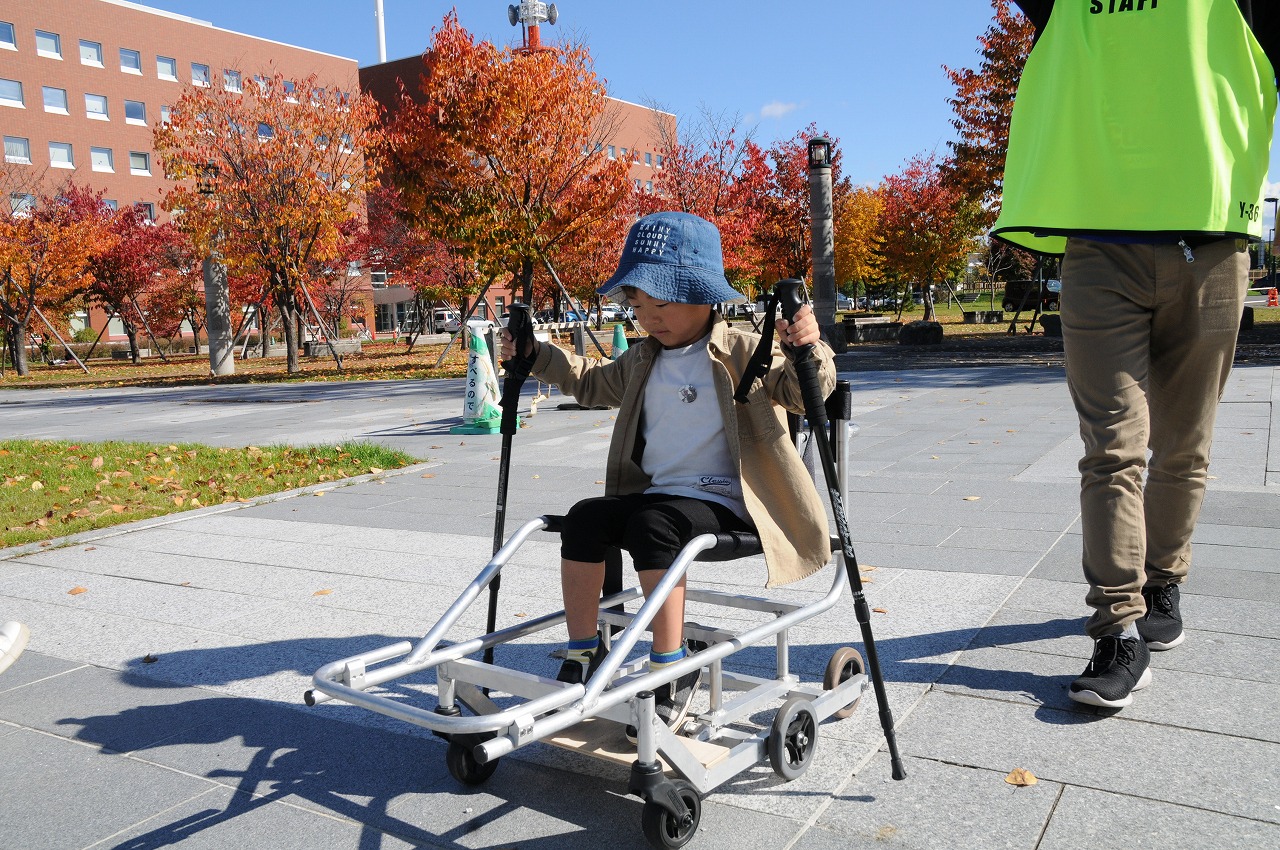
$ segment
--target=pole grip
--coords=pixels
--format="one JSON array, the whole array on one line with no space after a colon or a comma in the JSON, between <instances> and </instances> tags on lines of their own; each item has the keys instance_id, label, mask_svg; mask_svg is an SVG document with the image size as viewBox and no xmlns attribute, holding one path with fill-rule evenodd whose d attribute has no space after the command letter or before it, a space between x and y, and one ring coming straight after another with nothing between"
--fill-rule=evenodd
<instances>
[{"instance_id":1,"label":"pole grip","mask_svg":"<svg viewBox=\"0 0 1280 850\"><path fill-rule=\"evenodd\" d=\"M533 364L533 358L524 354L526 346L532 345L534 338L534 329L529 306L516 301L509 308L507 329L514 341L516 356L502 364L506 372L499 404L502 410L500 433L504 435L512 435L516 432L518 419L517 410L522 387L530 372Z\"/></svg>"}]
</instances>

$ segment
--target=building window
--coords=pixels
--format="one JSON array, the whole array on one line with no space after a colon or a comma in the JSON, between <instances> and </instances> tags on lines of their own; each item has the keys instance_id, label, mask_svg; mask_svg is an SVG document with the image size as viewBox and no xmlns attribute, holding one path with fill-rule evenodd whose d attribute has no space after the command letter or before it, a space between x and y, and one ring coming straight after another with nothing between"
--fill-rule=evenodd
<instances>
[{"instance_id":1,"label":"building window","mask_svg":"<svg viewBox=\"0 0 1280 850\"><path fill-rule=\"evenodd\" d=\"M132 175L145 176L150 176L150 153L133 151L129 153L130 167L130 172Z\"/></svg>"},{"instance_id":2,"label":"building window","mask_svg":"<svg viewBox=\"0 0 1280 850\"><path fill-rule=\"evenodd\" d=\"M155 222L155 211L154 204L147 202L138 202L133 205L137 209L143 214L147 221Z\"/></svg>"},{"instance_id":3,"label":"building window","mask_svg":"<svg viewBox=\"0 0 1280 850\"><path fill-rule=\"evenodd\" d=\"M270 125L263 123L258 123L257 134L260 141L270 140L274 136L274 132Z\"/></svg>"},{"instance_id":4,"label":"building window","mask_svg":"<svg viewBox=\"0 0 1280 850\"><path fill-rule=\"evenodd\" d=\"M10 197L10 202L12 213L15 217L22 217L29 216L33 210L35 205L35 196L28 193L13 193Z\"/></svg>"},{"instance_id":5,"label":"building window","mask_svg":"<svg viewBox=\"0 0 1280 850\"><path fill-rule=\"evenodd\" d=\"M157 55L156 59L157 65L157 75L159 79L171 81L178 81L176 59L169 57Z\"/></svg>"},{"instance_id":6,"label":"building window","mask_svg":"<svg viewBox=\"0 0 1280 850\"><path fill-rule=\"evenodd\" d=\"M168 105L162 105L160 108L160 120L162 125L166 125L170 123L172 114L172 107Z\"/></svg>"},{"instance_id":7,"label":"building window","mask_svg":"<svg viewBox=\"0 0 1280 850\"><path fill-rule=\"evenodd\" d=\"M120 48L119 52L121 72L137 74L142 74L140 52L136 50L125 48Z\"/></svg>"},{"instance_id":8,"label":"building window","mask_svg":"<svg viewBox=\"0 0 1280 850\"><path fill-rule=\"evenodd\" d=\"M663 168L664 160L664 155L657 155L656 160L656 167L659 169Z\"/></svg>"},{"instance_id":9,"label":"building window","mask_svg":"<svg viewBox=\"0 0 1280 850\"><path fill-rule=\"evenodd\" d=\"M91 170L98 172L114 172L113 157L113 152L111 148L95 147L90 147L91 161Z\"/></svg>"},{"instance_id":10,"label":"building window","mask_svg":"<svg viewBox=\"0 0 1280 850\"><path fill-rule=\"evenodd\" d=\"M645 181L645 191L649 193L653 192L653 185L652 181Z\"/></svg>"},{"instance_id":11,"label":"building window","mask_svg":"<svg viewBox=\"0 0 1280 850\"><path fill-rule=\"evenodd\" d=\"M144 102L127 100L124 102L125 110L125 117L126 123L145 126L146 124L146 107Z\"/></svg>"},{"instance_id":12,"label":"building window","mask_svg":"<svg viewBox=\"0 0 1280 850\"><path fill-rule=\"evenodd\" d=\"M31 165L30 152L30 144L28 138L4 136L4 161L10 163Z\"/></svg>"},{"instance_id":13,"label":"building window","mask_svg":"<svg viewBox=\"0 0 1280 850\"><path fill-rule=\"evenodd\" d=\"M94 42L82 39L79 43L80 59L83 64L99 67L103 67L103 51L101 43Z\"/></svg>"},{"instance_id":14,"label":"building window","mask_svg":"<svg viewBox=\"0 0 1280 850\"><path fill-rule=\"evenodd\" d=\"M49 153L51 166L57 168L75 169L74 161L73 148L72 143L53 142L49 142Z\"/></svg>"},{"instance_id":15,"label":"building window","mask_svg":"<svg viewBox=\"0 0 1280 850\"><path fill-rule=\"evenodd\" d=\"M191 63L192 85L207 87L210 85L210 72L208 64Z\"/></svg>"},{"instance_id":16,"label":"building window","mask_svg":"<svg viewBox=\"0 0 1280 850\"><path fill-rule=\"evenodd\" d=\"M623 159L626 159L628 155L628 149L624 147L624 148L621 149L621 155Z\"/></svg>"},{"instance_id":17,"label":"building window","mask_svg":"<svg viewBox=\"0 0 1280 850\"><path fill-rule=\"evenodd\" d=\"M652 166L652 155L649 151L644 154L644 161L646 166Z\"/></svg>"},{"instance_id":18,"label":"building window","mask_svg":"<svg viewBox=\"0 0 1280 850\"><path fill-rule=\"evenodd\" d=\"M104 198L100 201L104 207L112 211L116 211L118 208L118 202L114 199L110 199Z\"/></svg>"},{"instance_id":19,"label":"building window","mask_svg":"<svg viewBox=\"0 0 1280 850\"><path fill-rule=\"evenodd\" d=\"M614 145L609 145L607 149L608 157L611 160L616 159L616 149Z\"/></svg>"},{"instance_id":20,"label":"building window","mask_svg":"<svg viewBox=\"0 0 1280 850\"><path fill-rule=\"evenodd\" d=\"M15 30L13 24L9 22L0 21L0 49L5 49L16 50Z\"/></svg>"},{"instance_id":21,"label":"building window","mask_svg":"<svg viewBox=\"0 0 1280 850\"><path fill-rule=\"evenodd\" d=\"M62 114L69 114L68 107L67 90L59 88L46 86L43 89L43 102L45 111Z\"/></svg>"},{"instance_id":22,"label":"building window","mask_svg":"<svg viewBox=\"0 0 1280 850\"><path fill-rule=\"evenodd\" d=\"M224 69L223 74L224 90L232 92L242 92L242 78L239 71Z\"/></svg>"},{"instance_id":23,"label":"building window","mask_svg":"<svg viewBox=\"0 0 1280 850\"><path fill-rule=\"evenodd\" d=\"M295 95L296 86L294 82L287 80L283 82L283 89L286 96L286 101L293 103L297 103Z\"/></svg>"},{"instance_id":24,"label":"building window","mask_svg":"<svg viewBox=\"0 0 1280 850\"><path fill-rule=\"evenodd\" d=\"M5 79L0 78L0 105L19 107L24 107L24 101L22 85L20 81Z\"/></svg>"},{"instance_id":25,"label":"building window","mask_svg":"<svg viewBox=\"0 0 1280 850\"><path fill-rule=\"evenodd\" d=\"M85 93L85 109L88 118L99 120L109 120L108 102L106 96L102 95Z\"/></svg>"},{"instance_id":26,"label":"building window","mask_svg":"<svg viewBox=\"0 0 1280 850\"><path fill-rule=\"evenodd\" d=\"M36 30L35 34L37 54L44 57L62 59L60 39L59 34Z\"/></svg>"}]
</instances>

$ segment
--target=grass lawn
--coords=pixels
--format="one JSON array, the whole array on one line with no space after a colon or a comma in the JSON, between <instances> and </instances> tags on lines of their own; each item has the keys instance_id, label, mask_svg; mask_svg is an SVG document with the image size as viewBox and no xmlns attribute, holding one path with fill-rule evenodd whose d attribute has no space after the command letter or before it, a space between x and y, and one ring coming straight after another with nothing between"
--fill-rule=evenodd
<instances>
[{"instance_id":1,"label":"grass lawn","mask_svg":"<svg viewBox=\"0 0 1280 850\"><path fill-rule=\"evenodd\" d=\"M416 459L402 452L371 444L352 443L334 447L268 447L218 448L192 444L156 445L120 442L80 443L40 440L1 440L0 453L0 548L40 541L203 506L247 500L257 496L409 465Z\"/></svg>"}]
</instances>

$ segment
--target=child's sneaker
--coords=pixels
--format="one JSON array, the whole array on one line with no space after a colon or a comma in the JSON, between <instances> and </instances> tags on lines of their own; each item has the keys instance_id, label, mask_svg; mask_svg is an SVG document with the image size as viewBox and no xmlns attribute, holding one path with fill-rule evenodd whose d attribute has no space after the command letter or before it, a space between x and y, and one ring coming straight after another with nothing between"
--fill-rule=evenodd
<instances>
[{"instance_id":1,"label":"child's sneaker","mask_svg":"<svg viewBox=\"0 0 1280 850\"><path fill-rule=\"evenodd\" d=\"M1179 608L1180 593L1178 584L1170 584L1162 587L1156 586L1143 587L1142 593L1147 609L1146 615L1137 621L1137 630L1151 651L1161 651L1174 648L1186 640Z\"/></svg>"},{"instance_id":2,"label":"child's sneaker","mask_svg":"<svg viewBox=\"0 0 1280 850\"><path fill-rule=\"evenodd\" d=\"M585 684L597 670L608 653L602 642L596 650L586 653L587 661L581 661L570 658L565 659L556 677L558 681L570 684Z\"/></svg>"},{"instance_id":3,"label":"child's sneaker","mask_svg":"<svg viewBox=\"0 0 1280 850\"><path fill-rule=\"evenodd\" d=\"M29 632L26 626L17 622L11 621L0 624L0 673L5 670L20 656L27 645L29 638Z\"/></svg>"},{"instance_id":4,"label":"child's sneaker","mask_svg":"<svg viewBox=\"0 0 1280 850\"><path fill-rule=\"evenodd\" d=\"M1122 708L1132 703L1132 692L1147 686L1151 680L1149 665L1150 653L1143 639L1112 635L1097 638L1093 655L1084 673L1072 682L1068 696L1075 701L1105 708Z\"/></svg>"}]
</instances>

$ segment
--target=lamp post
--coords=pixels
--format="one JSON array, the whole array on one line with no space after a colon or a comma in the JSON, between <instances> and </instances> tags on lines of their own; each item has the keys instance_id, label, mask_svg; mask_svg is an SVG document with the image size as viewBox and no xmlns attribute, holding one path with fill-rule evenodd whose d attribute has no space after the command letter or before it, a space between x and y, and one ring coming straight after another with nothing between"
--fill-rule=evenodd
<instances>
[{"instance_id":1,"label":"lamp post","mask_svg":"<svg viewBox=\"0 0 1280 850\"><path fill-rule=\"evenodd\" d=\"M1272 235L1271 240L1268 246L1268 267L1271 289L1276 287L1275 239L1277 209L1280 204L1280 198L1276 197L1266 197L1264 201L1273 205L1273 218Z\"/></svg>"},{"instance_id":2,"label":"lamp post","mask_svg":"<svg viewBox=\"0 0 1280 850\"><path fill-rule=\"evenodd\" d=\"M215 376L231 375L235 372L229 292L226 268L217 252L217 245L221 240L221 231L219 231L209 256L204 259L202 265L206 312L206 330L209 346L210 373ZM216 196L216 184L220 171L216 163L211 161L204 166L197 188L200 195Z\"/></svg>"},{"instance_id":3,"label":"lamp post","mask_svg":"<svg viewBox=\"0 0 1280 850\"><path fill-rule=\"evenodd\" d=\"M836 293L835 286L834 237L832 192L832 141L825 137L814 137L808 144L811 232L812 287L813 307L823 337L836 352L844 352L846 345L843 328L835 322Z\"/></svg>"}]
</instances>

